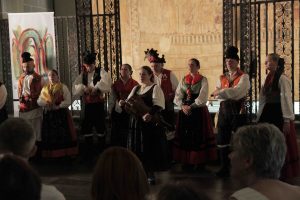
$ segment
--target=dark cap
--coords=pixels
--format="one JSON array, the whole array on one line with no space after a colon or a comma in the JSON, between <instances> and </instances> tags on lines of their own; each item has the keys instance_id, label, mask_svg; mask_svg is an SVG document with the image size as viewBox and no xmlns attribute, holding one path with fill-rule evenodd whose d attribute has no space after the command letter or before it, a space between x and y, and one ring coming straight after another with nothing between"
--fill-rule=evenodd
<instances>
[{"instance_id":1,"label":"dark cap","mask_svg":"<svg viewBox=\"0 0 300 200\"><path fill-rule=\"evenodd\" d=\"M97 53L92 53L88 51L84 53L83 63L84 62L86 64L95 64L96 58Z\"/></svg>"},{"instance_id":2,"label":"dark cap","mask_svg":"<svg viewBox=\"0 0 300 200\"><path fill-rule=\"evenodd\" d=\"M238 61L239 61L238 50L239 49L234 46L230 46L226 49L225 54L225 58L229 58L234 59Z\"/></svg>"},{"instance_id":3,"label":"dark cap","mask_svg":"<svg viewBox=\"0 0 300 200\"><path fill-rule=\"evenodd\" d=\"M27 63L25 62L33 61L32 57L31 59L31 54L28 52L23 52L21 55L22 59L22 63Z\"/></svg>"}]
</instances>

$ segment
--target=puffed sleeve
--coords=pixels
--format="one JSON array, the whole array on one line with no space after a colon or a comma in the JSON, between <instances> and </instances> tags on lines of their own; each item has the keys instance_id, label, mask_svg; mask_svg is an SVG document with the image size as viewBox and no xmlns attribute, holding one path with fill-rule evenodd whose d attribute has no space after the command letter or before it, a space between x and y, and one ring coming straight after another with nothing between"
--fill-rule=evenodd
<instances>
[{"instance_id":1,"label":"puffed sleeve","mask_svg":"<svg viewBox=\"0 0 300 200\"><path fill-rule=\"evenodd\" d=\"M77 98L83 95L84 94L84 90L86 86L83 84L82 83L82 75L80 75L82 74L78 75L73 84L72 93L73 91L73 97L74 95L76 99Z\"/></svg>"},{"instance_id":2,"label":"puffed sleeve","mask_svg":"<svg viewBox=\"0 0 300 200\"><path fill-rule=\"evenodd\" d=\"M102 67L100 73L101 78L100 81L97 82L95 86L95 88L96 88L102 92L104 93L109 92L110 92L112 81L110 76L108 72L106 72Z\"/></svg>"},{"instance_id":3,"label":"puffed sleeve","mask_svg":"<svg viewBox=\"0 0 300 200\"><path fill-rule=\"evenodd\" d=\"M235 86L231 88L227 88L223 89L220 90L217 98L220 99L232 99L237 100L242 98L246 96L248 91L250 87L250 84L249 77L247 74L243 74L238 84Z\"/></svg>"},{"instance_id":4,"label":"puffed sleeve","mask_svg":"<svg viewBox=\"0 0 300 200\"><path fill-rule=\"evenodd\" d=\"M63 96L64 100L60 103L59 107L62 108L66 108L70 106L71 104L71 95L69 90L65 84L63 84Z\"/></svg>"},{"instance_id":5,"label":"puffed sleeve","mask_svg":"<svg viewBox=\"0 0 300 200\"><path fill-rule=\"evenodd\" d=\"M37 104L42 107L45 107L47 104L47 100L44 98L46 98L45 95L45 90L47 87L47 85L45 85L42 89L39 96L38 101L37 99Z\"/></svg>"},{"instance_id":6,"label":"puffed sleeve","mask_svg":"<svg viewBox=\"0 0 300 200\"><path fill-rule=\"evenodd\" d=\"M206 106L206 105L208 98L208 82L206 77L203 77L200 90L198 97L196 98L194 103L190 106L193 108L196 107Z\"/></svg>"},{"instance_id":7,"label":"puffed sleeve","mask_svg":"<svg viewBox=\"0 0 300 200\"><path fill-rule=\"evenodd\" d=\"M182 79L179 83L175 92L175 97L173 103L177 105L179 107L183 106L182 105L182 100L184 96L184 95L181 89L182 87Z\"/></svg>"},{"instance_id":8,"label":"puffed sleeve","mask_svg":"<svg viewBox=\"0 0 300 200\"><path fill-rule=\"evenodd\" d=\"M161 107L163 109L165 109L165 101L163 92L161 88L159 87L161 86L155 85L153 89L152 99L153 105L155 105Z\"/></svg>"},{"instance_id":9,"label":"puffed sleeve","mask_svg":"<svg viewBox=\"0 0 300 200\"><path fill-rule=\"evenodd\" d=\"M285 75L281 75L281 76L279 80L280 95L281 105L283 116L284 119L294 120L295 117L293 111L292 91L292 87L291 80Z\"/></svg>"},{"instance_id":10,"label":"puffed sleeve","mask_svg":"<svg viewBox=\"0 0 300 200\"><path fill-rule=\"evenodd\" d=\"M2 109L6 102L7 96L7 92L6 88L4 84L2 84L0 88L0 109Z\"/></svg>"}]
</instances>

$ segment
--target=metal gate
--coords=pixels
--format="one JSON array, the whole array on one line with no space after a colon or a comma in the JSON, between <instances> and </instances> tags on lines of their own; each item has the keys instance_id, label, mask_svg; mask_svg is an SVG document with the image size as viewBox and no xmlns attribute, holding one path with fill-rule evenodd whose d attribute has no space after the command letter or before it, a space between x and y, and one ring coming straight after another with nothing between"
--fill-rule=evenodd
<instances>
[{"instance_id":1,"label":"metal gate","mask_svg":"<svg viewBox=\"0 0 300 200\"><path fill-rule=\"evenodd\" d=\"M119 0L76 0L76 12L77 24L78 46L78 62L82 64L82 54L86 51L98 52L96 63L99 67L103 67L110 70L113 80L117 79L119 75L118 70L118 66L122 63L121 58L121 42L120 19Z\"/></svg>"},{"instance_id":2,"label":"metal gate","mask_svg":"<svg viewBox=\"0 0 300 200\"><path fill-rule=\"evenodd\" d=\"M241 69L248 73L250 77L251 87L249 92L247 104L249 120L251 122L258 109L258 97L262 79L265 75L264 64L265 56L269 53L275 52L285 59L285 72L292 80L292 90L294 102L299 102L299 78L300 74L299 65L299 42L300 38L299 27L299 10L300 0L223 0L223 53L229 45L236 45L240 50L240 63ZM299 111L299 105L293 109ZM223 72L225 69L225 63L223 63Z\"/></svg>"}]
</instances>

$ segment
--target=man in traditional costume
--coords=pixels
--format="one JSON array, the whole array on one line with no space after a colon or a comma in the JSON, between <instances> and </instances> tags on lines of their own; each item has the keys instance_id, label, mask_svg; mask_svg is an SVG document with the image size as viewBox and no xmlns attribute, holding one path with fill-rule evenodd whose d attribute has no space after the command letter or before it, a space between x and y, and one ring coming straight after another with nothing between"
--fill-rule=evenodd
<instances>
[{"instance_id":1,"label":"man in traditional costume","mask_svg":"<svg viewBox=\"0 0 300 200\"><path fill-rule=\"evenodd\" d=\"M36 133L36 138L37 142L41 141L41 133L42 117L43 113L42 108L38 106L37 100L40 94L43 85L43 81L42 77L33 70L35 66L34 61L31 57L31 54L28 52L23 52L21 56L22 56L22 66L23 72L20 76L18 82L18 94L20 106L19 107L19 116L25 119L33 126Z\"/></svg>"},{"instance_id":2,"label":"man in traditional costume","mask_svg":"<svg viewBox=\"0 0 300 200\"><path fill-rule=\"evenodd\" d=\"M84 137L86 146L84 154L84 157L91 158L92 154L93 138L94 134L92 129L95 127L99 145L97 151L101 150L105 143L105 113L104 106L105 98L104 94L110 91L111 83L111 78L107 71L103 70L105 68L95 67L96 57L96 53L87 52L84 57L83 61L82 70L80 74L74 82L73 87L73 95L82 97L84 115L81 128L81 133Z\"/></svg>"},{"instance_id":3,"label":"man in traditional costume","mask_svg":"<svg viewBox=\"0 0 300 200\"><path fill-rule=\"evenodd\" d=\"M226 66L228 71L222 75L218 81L216 89L212 95L217 99L221 100L219 111L217 127L218 128L217 141L217 145L220 151L221 168L216 175L220 177L228 177L230 174L229 165L230 167L230 162L228 157L231 138L232 133L240 126L244 125L246 123L245 102L248 91L250 87L249 76L239 69L238 65L239 63L238 49L234 46L230 46L225 53L225 58Z\"/></svg>"}]
</instances>

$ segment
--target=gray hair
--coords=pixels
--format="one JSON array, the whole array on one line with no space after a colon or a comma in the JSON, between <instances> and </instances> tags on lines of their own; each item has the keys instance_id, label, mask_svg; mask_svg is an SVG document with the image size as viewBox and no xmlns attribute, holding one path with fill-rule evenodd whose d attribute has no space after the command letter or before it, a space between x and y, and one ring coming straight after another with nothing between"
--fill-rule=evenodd
<instances>
[{"instance_id":1,"label":"gray hair","mask_svg":"<svg viewBox=\"0 0 300 200\"><path fill-rule=\"evenodd\" d=\"M262 124L245 126L238 129L236 133L234 134L232 143L234 147L240 156L245 157L251 157L253 160L253 169L258 177L271 178L275 179L279 178L281 169L285 161L286 149L286 144L285 139L282 132L275 126L271 124L263 123Z\"/></svg>"},{"instance_id":2,"label":"gray hair","mask_svg":"<svg viewBox=\"0 0 300 200\"><path fill-rule=\"evenodd\" d=\"M28 158L30 153L34 147L36 138L34 129L33 128L25 119L19 118L10 118L6 120L0 125L0 150L6 152L10 152L16 155L26 158Z\"/></svg>"}]
</instances>

